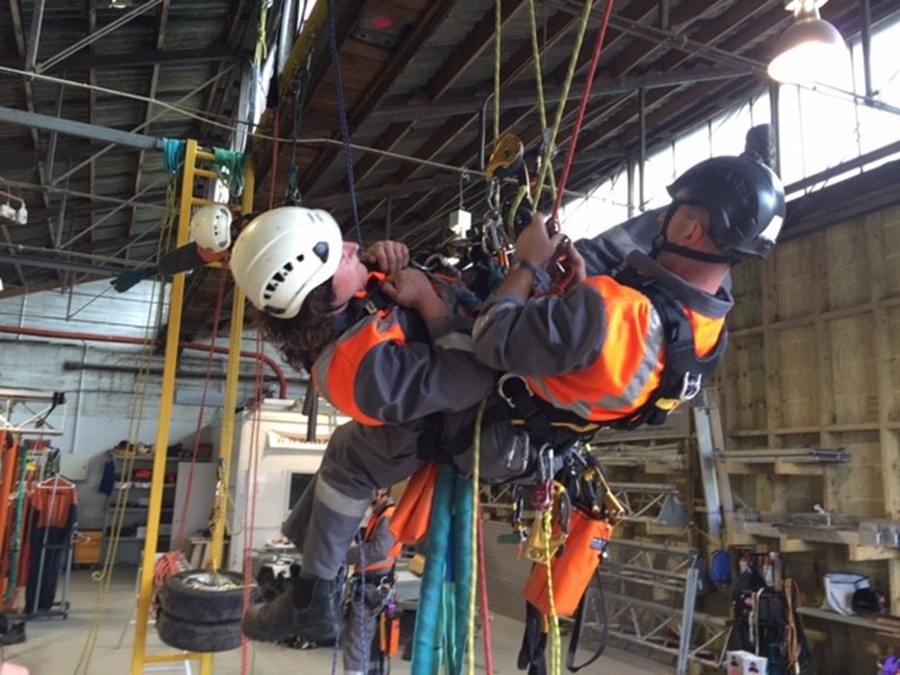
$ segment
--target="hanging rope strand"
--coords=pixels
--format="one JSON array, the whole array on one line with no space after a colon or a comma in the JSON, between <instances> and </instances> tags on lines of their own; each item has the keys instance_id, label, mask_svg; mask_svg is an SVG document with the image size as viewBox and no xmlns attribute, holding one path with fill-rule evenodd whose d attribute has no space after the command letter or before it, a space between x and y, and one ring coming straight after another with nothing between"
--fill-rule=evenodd
<instances>
[{"instance_id":1,"label":"hanging rope strand","mask_svg":"<svg viewBox=\"0 0 900 675\"><path fill-rule=\"evenodd\" d=\"M551 160L556 139L561 124L565 109L565 104L574 76L581 47L588 23L593 5L593 0L586 0L583 14L566 78L564 82L555 120L546 149L537 186L535 190L534 199L535 204L539 204L543 186L552 163ZM563 189L562 184L559 189L560 194Z\"/></svg>"},{"instance_id":2,"label":"hanging rope strand","mask_svg":"<svg viewBox=\"0 0 900 675\"><path fill-rule=\"evenodd\" d=\"M493 141L496 142L500 135L500 107L501 65L502 60L501 47L502 17L502 0L495 0L495 37L494 82L494 105L493 128Z\"/></svg>"},{"instance_id":3,"label":"hanging rope strand","mask_svg":"<svg viewBox=\"0 0 900 675\"><path fill-rule=\"evenodd\" d=\"M535 80L538 97L538 106L540 125L542 133L548 128L542 78L541 54L538 36L537 20L535 4L535 0L529 0L529 10L531 29L531 36L533 55L533 60L535 68ZM550 170L549 177L551 190L551 194L555 198L556 193L555 174ZM550 161L549 153L546 161ZM515 208L519 208L517 204Z\"/></svg>"},{"instance_id":4,"label":"hanging rope strand","mask_svg":"<svg viewBox=\"0 0 900 675\"><path fill-rule=\"evenodd\" d=\"M601 55L607 29L613 6L613 0L607 0L602 22L595 45L592 61L582 96L578 114L571 138L563 173L560 181L552 216L557 221L558 212L560 208L565 187L574 158L575 149L589 98L598 63Z\"/></svg>"},{"instance_id":5,"label":"hanging rope strand","mask_svg":"<svg viewBox=\"0 0 900 675\"><path fill-rule=\"evenodd\" d=\"M328 0L328 8L327 17L329 40L334 70L336 92L343 145L343 149L353 217L358 243L363 246L356 193L353 160L350 143L350 135L346 115L346 107L344 97L342 80L333 9L333 0Z\"/></svg>"},{"instance_id":6,"label":"hanging rope strand","mask_svg":"<svg viewBox=\"0 0 900 675\"><path fill-rule=\"evenodd\" d=\"M477 413L473 446L472 493L472 513L471 517L472 533L470 548L470 554L472 562L471 585L469 591L467 645L467 662L469 675L475 675L475 648L476 644L475 633L475 619L477 614L478 580L479 540L478 542L480 503L480 492L479 488L480 470L481 433L486 405L486 401L482 401Z\"/></svg>"}]
</instances>

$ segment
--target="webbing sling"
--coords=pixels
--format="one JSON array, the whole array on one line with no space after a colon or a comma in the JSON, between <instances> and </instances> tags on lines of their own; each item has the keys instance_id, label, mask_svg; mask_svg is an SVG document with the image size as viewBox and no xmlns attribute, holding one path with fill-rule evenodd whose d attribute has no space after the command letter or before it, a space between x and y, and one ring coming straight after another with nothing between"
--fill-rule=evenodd
<instances>
[{"instance_id":1,"label":"webbing sling","mask_svg":"<svg viewBox=\"0 0 900 675\"><path fill-rule=\"evenodd\" d=\"M573 673L592 664L603 654L608 643L609 635L609 628L608 615L602 590L601 580L598 567L596 574L597 583L598 611L597 617L601 624L599 644L589 659L582 664L576 665L575 658L582 635L589 597L591 596L590 586L582 598L576 614L572 635L566 656L566 668Z\"/></svg>"}]
</instances>

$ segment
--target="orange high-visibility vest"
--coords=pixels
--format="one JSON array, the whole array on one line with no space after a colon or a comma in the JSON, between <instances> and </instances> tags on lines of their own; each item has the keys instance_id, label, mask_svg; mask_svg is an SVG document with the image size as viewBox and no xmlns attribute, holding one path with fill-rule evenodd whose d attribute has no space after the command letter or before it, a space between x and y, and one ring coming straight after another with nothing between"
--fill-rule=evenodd
<instances>
[{"instance_id":1,"label":"orange high-visibility vest","mask_svg":"<svg viewBox=\"0 0 900 675\"><path fill-rule=\"evenodd\" d=\"M666 341L661 319L649 298L638 290L622 284L609 275L587 278L583 283L593 286L601 296L606 314L606 334L600 356L586 369L557 375L525 378L536 396L557 408L569 411L590 422L602 423L614 421L629 415L648 402L660 385L663 372L666 366ZM724 318L710 318L684 307L693 331L695 350L699 358L705 357L715 349L724 328Z\"/></svg>"},{"instance_id":2,"label":"orange high-visibility vest","mask_svg":"<svg viewBox=\"0 0 900 675\"><path fill-rule=\"evenodd\" d=\"M396 541L385 559L381 561L375 561L371 564L357 571L365 574L382 571L388 571L393 568L397 558L399 557L402 549L402 542ZM391 518L395 511L395 506L391 504L379 513L373 513L368 522L364 536L364 541L369 541L373 535L383 518Z\"/></svg>"}]
</instances>

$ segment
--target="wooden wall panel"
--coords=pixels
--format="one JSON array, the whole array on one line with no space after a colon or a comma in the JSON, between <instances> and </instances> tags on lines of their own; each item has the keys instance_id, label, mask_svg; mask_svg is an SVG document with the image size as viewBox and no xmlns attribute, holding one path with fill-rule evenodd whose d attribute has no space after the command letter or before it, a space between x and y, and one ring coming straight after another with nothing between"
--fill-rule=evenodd
<instances>
[{"instance_id":1,"label":"wooden wall panel","mask_svg":"<svg viewBox=\"0 0 900 675\"><path fill-rule=\"evenodd\" d=\"M882 299L895 298L900 297L900 208L894 208L867 216L863 226L877 231L880 237L879 248L883 256L884 264L884 274Z\"/></svg>"},{"instance_id":2,"label":"wooden wall panel","mask_svg":"<svg viewBox=\"0 0 900 675\"><path fill-rule=\"evenodd\" d=\"M830 469L829 479L834 483L833 488L837 510L842 514L862 517L879 518L884 517L884 493L883 488L880 441L877 431L835 434L834 440L836 445L850 449L850 463Z\"/></svg>"},{"instance_id":3,"label":"wooden wall panel","mask_svg":"<svg viewBox=\"0 0 900 675\"><path fill-rule=\"evenodd\" d=\"M833 387L832 391L834 424L878 423L878 382L875 364L874 331L871 314L866 314L832 321L830 328L831 344L825 348L830 349L833 378Z\"/></svg>"},{"instance_id":4,"label":"wooden wall panel","mask_svg":"<svg viewBox=\"0 0 900 675\"><path fill-rule=\"evenodd\" d=\"M809 316L814 313L821 297L821 288L817 276L816 261L814 256L810 255L810 241L806 238L799 238L785 242L777 247L774 259L774 281L777 293L773 300L771 319L776 321Z\"/></svg>"},{"instance_id":5,"label":"wooden wall panel","mask_svg":"<svg viewBox=\"0 0 900 675\"><path fill-rule=\"evenodd\" d=\"M885 311L885 331L887 335L887 346L888 352L877 365L880 371L885 377L885 386L880 393L885 410L885 424L895 424L900 422L900 352L900 312L900 308L892 308Z\"/></svg>"},{"instance_id":6,"label":"wooden wall panel","mask_svg":"<svg viewBox=\"0 0 900 675\"><path fill-rule=\"evenodd\" d=\"M732 429L736 431L751 431L765 428L767 416L766 399L766 360L762 334L732 337L726 356L726 366L723 370L730 382L725 387L736 394L725 401L726 416L730 419Z\"/></svg>"},{"instance_id":7,"label":"wooden wall panel","mask_svg":"<svg viewBox=\"0 0 900 675\"><path fill-rule=\"evenodd\" d=\"M860 236L860 232L864 227L863 219L856 219L838 227L830 228L823 233L825 244L822 257L824 282L824 287L820 290L826 295L825 310L837 310L866 304L869 300L870 286L869 270L870 262L867 253L867 243L865 237Z\"/></svg>"},{"instance_id":8,"label":"wooden wall panel","mask_svg":"<svg viewBox=\"0 0 900 675\"><path fill-rule=\"evenodd\" d=\"M820 399L817 348L814 332L808 327L778 331L775 335L779 361L781 365L780 372L775 374L780 398L781 420L775 420L775 428L791 428L806 427L817 424Z\"/></svg>"},{"instance_id":9,"label":"wooden wall panel","mask_svg":"<svg viewBox=\"0 0 900 675\"><path fill-rule=\"evenodd\" d=\"M761 265L737 265L732 271L732 289L735 300L735 307L729 315L729 323L732 331L744 328L759 326L762 322L761 312L762 308Z\"/></svg>"},{"instance_id":10,"label":"wooden wall panel","mask_svg":"<svg viewBox=\"0 0 900 675\"><path fill-rule=\"evenodd\" d=\"M734 274L735 296L745 303L760 302L760 307L740 308L730 322L732 342L719 378L725 409L726 447L741 450L816 447L847 450L850 460L845 464L831 464L814 470L777 464L730 477L736 499L764 516L808 513L818 503L836 515L875 520L890 518L900 523L900 207L893 207L782 242L765 263L751 263ZM794 570L803 589L818 589L824 571L855 571L870 575L885 592L895 615L900 607L900 550L849 543L825 543L819 538L800 540L746 535L735 540L768 551L785 544L799 556L803 550L815 551L813 568ZM847 627L820 619L815 625L829 644ZM875 645L870 641L860 647L871 653ZM822 673L845 672L828 667Z\"/></svg>"}]
</instances>

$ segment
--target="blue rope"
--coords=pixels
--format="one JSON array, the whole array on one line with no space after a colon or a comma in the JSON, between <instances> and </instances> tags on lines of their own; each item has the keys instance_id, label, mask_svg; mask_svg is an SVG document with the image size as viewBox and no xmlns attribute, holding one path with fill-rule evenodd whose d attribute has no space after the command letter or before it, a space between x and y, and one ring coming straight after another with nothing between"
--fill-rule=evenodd
<instances>
[{"instance_id":1,"label":"blue rope","mask_svg":"<svg viewBox=\"0 0 900 675\"><path fill-rule=\"evenodd\" d=\"M358 243L363 246L355 186L353 159L350 144L350 135L346 115L346 110L337 42L333 8L333 0L328 0L328 22L329 40L335 74L335 82L341 129L343 151L346 167L352 210Z\"/></svg>"},{"instance_id":2,"label":"blue rope","mask_svg":"<svg viewBox=\"0 0 900 675\"><path fill-rule=\"evenodd\" d=\"M186 148L186 142L183 140L167 138L163 138L163 147L165 168L169 176L170 180L179 172L184 163Z\"/></svg>"}]
</instances>

